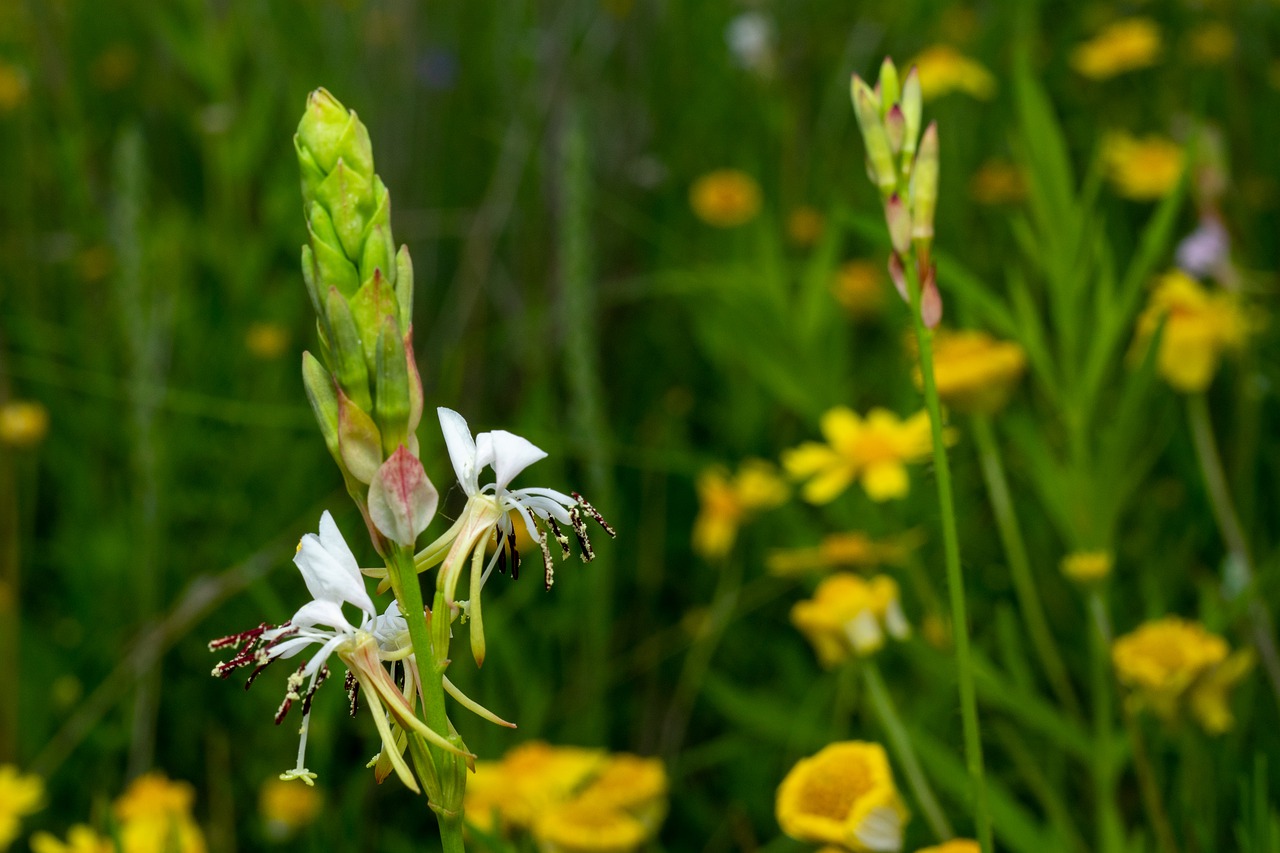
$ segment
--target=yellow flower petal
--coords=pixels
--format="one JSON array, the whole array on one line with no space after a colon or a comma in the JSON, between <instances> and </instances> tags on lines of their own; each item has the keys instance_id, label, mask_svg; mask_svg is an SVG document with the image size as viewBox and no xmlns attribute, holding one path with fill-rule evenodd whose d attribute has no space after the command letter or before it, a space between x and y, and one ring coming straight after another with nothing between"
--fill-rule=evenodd
<instances>
[{"instance_id":1,"label":"yellow flower petal","mask_svg":"<svg viewBox=\"0 0 1280 853\"><path fill-rule=\"evenodd\" d=\"M896 462L883 462L868 466L862 473L862 484L868 496L873 500L879 502L905 497L909 491L909 479L905 466Z\"/></svg>"}]
</instances>

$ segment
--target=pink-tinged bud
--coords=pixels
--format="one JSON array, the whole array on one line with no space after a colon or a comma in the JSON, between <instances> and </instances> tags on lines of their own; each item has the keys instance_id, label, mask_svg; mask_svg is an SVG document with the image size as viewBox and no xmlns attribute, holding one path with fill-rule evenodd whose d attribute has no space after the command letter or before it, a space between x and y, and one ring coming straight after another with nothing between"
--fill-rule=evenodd
<instances>
[{"instance_id":1,"label":"pink-tinged bud","mask_svg":"<svg viewBox=\"0 0 1280 853\"><path fill-rule=\"evenodd\" d=\"M887 113L889 105L896 104L899 99L901 91L896 67L891 57L886 56L881 65L877 85L881 98L881 107L882 113Z\"/></svg>"},{"instance_id":2,"label":"pink-tinged bud","mask_svg":"<svg viewBox=\"0 0 1280 853\"><path fill-rule=\"evenodd\" d=\"M856 116L863 138L867 154L868 168L874 182L883 195L893 190L897 183L897 172L889 139L880 110L880 101L861 78L855 75L852 79L852 98Z\"/></svg>"},{"instance_id":3,"label":"pink-tinged bud","mask_svg":"<svg viewBox=\"0 0 1280 853\"><path fill-rule=\"evenodd\" d=\"M378 469L370 485L368 500L369 514L377 528L386 538L404 547L411 547L426 528L437 509L439 498L438 492L428 478L419 459L410 453L404 445L400 446Z\"/></svg>"},{"instance_id":4,"label":"pink-tinged bud","mask_svg":"<svg viewBox=\"0 0 1280 853\"><path fill-rule=\"evenodd\" d=\"M934 219L937 203L939 168L939 142L936 122L931 122L922 137L912 173L909 188L912 216L911 234L914 239L927 244L934 237Z\"/></svg>"},{"instance_id":5,"label":"pink-tinged bud","mask_svg":"<svg viewBox=\"0 0 1280 853\"><path fill-rule=\"evenodd\" d=\"M929 268L923 283L921 297L921 317L926 327L932 329L937 327L941 321L943 313L943 307L941 295L936 283L936 267L932 265Z\"/></svg>"},{"instance_id":6,"label":"pink-tinged bud","mask_svg":"<svg viewBox=\"0 0 1280 853\"><path fill-rule=\"evenodd\" d=\"M922 89L917 68L913 65L903 82L900 104L905 121L904 138L902 149L902 161L904 169L910 169L913 164L922 120Z\"/></svg>"},{"instance_id":7,"label":"pink-tinged bud","mask_svg":"<svg viewBox=\"0 0 1280 853\"><path fill-rule=\"evenodd\" d=\"M909 303L910 299L905 276L905 270L901 258L896 254L891 254L888 263L888 268L891 280L904 302Z\"/></svg>"},{"instance_id":8,"label":"pink-tinged bud","mask_svg":"<svg viewBox=\"0 0 1280 853\"><path fill-rule=\"evenodd\" d=\"M891 150L896 155L902 148L905 136L905 119L900 105L894 104L885 116L885 126Z\"/></svg>"},{"instance_id":9,"label":"pink-tinged bud","mask_svg":"<svg viewBox=\"0 0 1280 853\"><path fill-rule=\"evenodd\" d=\"M912 223L911 214L902 199L897 193L893 193L886 200L884 206L886 220L894 252L900 255L905 255L910 251L911 245Z\"/></svg>"},{"instance_id":10,"label":"pink-tinged bud","mask_svg":"<svg viewBox=\"0 0 1280 853\"><path fill-rule=\"evenodd\" d=\"M381 438L379 430L371 417L348 398L342 389L338 387L338 424L339 446L342 462L348 472L361 483L370 483L377 472L382 460Z\"/></svg>"}]
</instances>

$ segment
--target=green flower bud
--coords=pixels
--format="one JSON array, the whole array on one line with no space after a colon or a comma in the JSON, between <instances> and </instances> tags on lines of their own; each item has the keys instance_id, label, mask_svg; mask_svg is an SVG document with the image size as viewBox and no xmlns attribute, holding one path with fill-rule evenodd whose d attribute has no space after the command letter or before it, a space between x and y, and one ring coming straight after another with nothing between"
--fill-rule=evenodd
<instances>
[{"instance_id":1,"label":"green flower bud","mask_svg":"<svg viewBox=\"0 0 1280 853\"><path fill-rule=\"evenodd\" d=\"M356 406L367 412L372 410L373 403L369 388L369 378L368 363L374 360L367 357L361 342L361 335L351 308L336 288L330 287L326 302L327 335L330 348L331 361L330 366L341 388Z\"/></svg>"},{"instance_id":2,"label":"green flower bud","mask_svg":"<svg viewBox=\"0 0 1280 853\"><path fill-rule=\"evenodd\" d=\"M904 170L910 170L917 147L922 118L923 98L918 69L913 65L902 84L901 106L905 123L902 151L902 161Z\"/></svg>"},{"instance_id":3,"label":"green flower bud","mask_svg":"<svg viewBox=\"0 0 1280 853\"><path fill-rule=\"evenodd\" d=\"M897 174L889 139L879 108L880 101L861 78L854 74L852 85L852 97L856 115L866 148L868 172L883 195L889 194L897 185Z\"/></svg>"},{"instance_id":4,"label":"green flower bud","mask_svg":"<svg viewBox=\"0 0 1280 853\"><path fill-rule=\"evenodd\" d=\"M398 306L395 292L379 270L375 270L373 276L365 282L350 302L350 309L362 343L365 360L371 371L375 369L379 336L383 326L384 319L389 317L398 324Z\"/></svg>"},{"instance_id":5,"label":"green flower bud","mask_svg":"<svg viewBox=\"0 0 1280 853\"><path fill-rule=\"evenodd\" d=\"M937 200L939 169L939 142L936 122L932 122L923 134L910 181L911 236L915 241L924 243L923 249L926 256L929 243L934 235L934 218Z\"/></svg>"},{"instance_id":6,"label":"green flower bud","mask_svg":"<svg viewBox=\"0 0 1280 853\"><path fill-rule=\"evenodd\" d=\"M345 253L328 212L319 203L312 203L308 210L308 225L310 233L312 250L318 283L324 287L336 287L345 297L350 298L358 290L361 280L358 272Z\"/></svg>"},{"instance_id":7,"label":"green flower bud","mask_svg":"<svg viewBox=\"0 0 1280 853\"><path fill-rule=\"evenodd\" d=\"M410 384L404 342L394 317L386 316L378 340L375 382L375 420L381 433L383 453L389 457L402 444L406 444L411 410Z\"/></svg>"},{"instance_id":8,"label":"green flower bud","mask_svg":"<svg viewBox=\"0 0 1280 853\"><path fill-rule=\"evenodd\" d=\"M363 237L376 209L373 185L370 180L351 169L340 161L316 189L315 198L329 213L343 252L350 259L360 259Z\"/></svg>"},{"instance_id":9,"label":"green flower bud","mask_svg":"<svg viewBox=\"0 0 1280 853\"><path fill-rule=\"evenodd\" d=\"M395 250L391 241L390 229L384 225L379 225L370 229L368 236L364 243L360 267L361 281L369 281L377 271L390 283L394 286L397 273L393 259Z\"/></svg>"},{"instance_id":10,"label":"green flower bud","mask_svg":"<svg viewBox=\"0 0 1280 853\"><path fill-rule=\"evenodd\" d=\"M880 98L880 109L882 116L898 102L900 95L899 79L896 67L891 57L886 56L881 65L878 82Z\"/></svg>"},{"instance_id":11,"label":"green flower bud","mask_svg":"<svg viewBox=\"0 0 1280 853\"><path fill-rule=\"evenodd\" d=\"M414 276L412 262L407 247L402 245L396 256L395 263L396 274L395 279L395 288L399 312L400 325L402 333L409 333L411 326L414 295ZM412 353L412 346L408 347Z\"/></svg>"},{"instance_id":12,"label":"green flower bud","mask_svg":"<svg viewBox=\"0 0 1280 853\"><path fill-rule=\"evenodd\" d=\"M338 418L338 401L330 374L318 360L308 352L303 352L302 371L306 393L328 449L335 460L341 465L341 455L339 447Z\"/></svg>"},{"instance_id":13,"label":"green flower bud","mask_svg":"<svg viewBox=\"0 0 1280 853\"><path fill-rule=\"evenodd\" d=\"M349 111L325 89L319 88L309 95L306 108L297 129L298 146L310 152L317 167L325 173L332 172L341 159L347 166L370 178L373 173L373 160L371 143L367 129L359 120L354 111Z\"/></svg>"},{"instance_id":14,"label":"green flower bud","mask_svg":"<svg viewBox=\"0 0 1280 853\"><path fill-rule=\"evenodd\" d=\"M359 482L367 484L371 482L382 462L381 440L378 429L371 417L338 389L339 420L339 448L345 469Z\"/></svg>"}]
</instances>

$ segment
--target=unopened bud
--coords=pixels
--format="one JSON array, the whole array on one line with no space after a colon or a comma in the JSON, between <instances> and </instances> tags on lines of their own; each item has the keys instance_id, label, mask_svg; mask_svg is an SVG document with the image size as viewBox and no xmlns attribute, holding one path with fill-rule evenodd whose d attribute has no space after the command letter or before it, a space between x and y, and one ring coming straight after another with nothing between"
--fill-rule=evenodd
<instances>
[{"instance_id":1,"label":"unopened bud","mask_svg":"<svg viewBox=\"0 0 1280 853\"><path fill-rule=\"evenodd\" d=\"M348 110L324 88L319 88L308 96L306 108L297 129L298 145L309 151L316 165L324 172L331 173L340 159L368 176L372 176L372 148L367 130L353 111Z\"/></svg>"},{"instance_id":2,"label":"unopened bud","mask_svg":"<svg viewBox=\"0 0 1280 853\"><path fill-rule=\"evenodd\" d=\"M904 115L900 105L894 104L886 114L884 122L891 150L896 156L901 149L904 143L906 129Z\"/></svg>"},{"instance_id":3,"label":"unopened bud","mask_svg":"<svg viewBox=\"0 0 1280 853\"><path fill-rule=\"evenodd\" d=\"M913 65L903 82L900 104L905 121L904 138L902 149L902 161L904 170L909 170L913 164L921 126L923 101L919 73Z\"/></svg>"},{"instance_id":4,"label":"unopened bud","mask_svg":"<svg viewBox=\"0 0 1280 853\"><path fill-rule=\"evenodd\" d=\"M344 467L355 479L366 484L371 482L382 462L382 451L380 434L375 423L368 413L349 399L339 388L338 394L339 418L338 422L339 440L339 449Z\"/></svg>"},{"instance_id":5,"label":"unopened bud","mask_svg":"<svg viewBox=\"0 0 1280 853\"><path fill-rule=\"evenodd\" d=\"M438 506L439 494L425 473L421 461L402 445L397 448L377 470L371 482L368 497L368 507L370 518L384 537L402 546L411 547L428 525Z\"/></svg>"},{"instance_id":6,"label":"unopened bud","mask_svg":"<svg viewBox=\"0 0 1280 853\"><path fill-rule=\"evenodd\" d=\"M411 396L404 342L395 319L389 316L384 318L383 327L378 337L375 380L375 419L381 434L382 448L385 455L389 456L400 446L407 443L408 427L410 418Z\"/></svg>"},{"instance_id":7,"label":"unopened bud","mask_svg":"<svg viewBox=\"0 0 1280 853\"><path fill-rule=\"evenodd\" d=\"M881 112L886 114L890 106L898 102L901 92L897 70L891 57L886 56L881 65L878 82L881 98Z\"/></svg>"},{"instance_id":8,"label":"unopened bud","mask_svg":"<svg viewBox=\"0 0 1280 853\"><path fill-rule=\"evenodd\" d=\"M936 266L930 265L923 280L921 296L921 318L926 327L932 329L937 327L941 321L943 313L943 307L941 295L936 283Z\"/></svg>"},{"instance_id":9,"label":"unopened bud","mask_svg":"<svg viewBox=\"0 0 1280 853\"><path fill-rule=\"evenodd\" d=\"M890 277L896 289L903 301L909 303L910 299L905 274L905 269L901 257L894 252L889 256L888 269Z\"/></svg>"},{"instance_id":10,"label":"unopened bud","mask_svg":"<svg viewBox=\"0 0 1280 853\"><path fill-rule=\"evenodd\" d=\"M897 173L889 140L880 111L880 101L861 78L854 74L852 81L852 100L866 150L869 174L883 195L892 191L897 183Z\"/></svg>"},{"instance_id":11,"label":"unopened bud","mask_svg":"<svg viewBox=\"0 0 1280 853\"><path fill-rule=\"evenodd\" d=\"M304 352L302 370L306 393L328 449L335 460L341 463L338 428L338 401L330 374L318 360L308 352Z\"/></svg>"},{"instance_id":12,"label":"unopened bud","mask_svg":"<svg viewBox=\"0 0 1280 853\"><path fill-rule=\"evenodd\" d=\"M365 411L372 410L372 398L369 388L368 364L361 341L361 337L350 307L335 287L329 287L324 314L326 339L332 361L330 367L346 395L360 408Z\"/></svg>"},{"instance_id":13,"label":"unopened bud","mask_svg":"<svg viewBox=\"0 0 1280 853\"><path fill-rule=\"evenodd\" d=\"M939 147L936 121L931 123L923 134L910 181L910 197L912 214L911 237L928 245L934 234L934 219L937 201L939 164Z\"/></svg>"},{"instance_id":14,"label":"unopened bud","mask_svg":"<svg viewBox=\"0 0 1280 853\"><path fill-rule=\"evenodd\" d=\"M911 250L912 222L911 213L907 208L902 199L897 193L893 193L886 200L884 204L885 216L894 252L900 255L905 255Z\"/></svg>"}]
</instances>

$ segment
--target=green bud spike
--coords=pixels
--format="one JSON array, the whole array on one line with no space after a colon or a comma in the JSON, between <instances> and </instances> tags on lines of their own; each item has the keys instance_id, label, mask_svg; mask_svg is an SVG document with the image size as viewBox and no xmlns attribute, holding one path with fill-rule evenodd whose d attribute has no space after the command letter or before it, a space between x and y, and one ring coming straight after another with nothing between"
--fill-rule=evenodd
<instances>
[{"instance_id":1,"label":"green bud spike","mask_svg":"<svg viewBox=\"0 0 1280 853\"><path fill-rule=\"evenodd\" d=\"M860 77L854 75L852 85L852 95L855 112L862 134L866 149L869 173L882 194L887 196L897 186L897 170L894 164L889 138L879 111L879 100Z\"/></svg>"},{"instance_id":2,"label":"green bud spike","mask_svg":"<svg viewBox=\"0 0 1280 853\"><path fill-rule=\"evenodd\" d=\"M375 212L374 188L368 179L339 161L335 168L316 189L315 201L326 208L330 215L343 252L350 259L360 259L364 233Z\"/></svg>"},{"instance_id":3,"label":"green bud spike","mask_svg":"<svg viewBox=\"0 0 1280 853\"><path fill-rule=\"evenodd\" d=\"M370 139L367 130L353 111L349 111L325 89L319 88L309 95L305 111L297 129L298 146L309 151L320 170L332 173L339 160L345 160L348 166L370 177L373 172L373 159Z\"/></svg>"},{"instance_id":4,"label":"green bud spike","mask_svg":"<svg viewBox=\"0 0 1280 853\"><path fill-rule=\"evenodd\" d=\"M366 362L371 368L376 364L378 341L384 319L388 317L393 318L398 324L396 295L380 270L375 270L373 275L362 286L350 302L350 308L363 345Z\"/></svg>"},{"instance_id":5,"label":"green bud spike","mask_svg":"<svg viewBox=\"0 0 1280 853\"><path fill-rule=\"evenodd\" d=\"M372 411L373 403L369 388L368 364L373 361L371 349L368 360L361 342L361 334L351 308L336 288L330 287L326 302L326 314L331 352L331 366L341 388L350 399L365 412ZM376 340L375 335L369 334L370 340Z\"/></svg>"},{"instance_id":6,"label":"green bud spike","mask_svg":"<svg viewBox=\"0 0 1280 853\"><path fill-rule=\"evenodd\" d=\"M347 258L328 212L319 203L312 203L307 212L312 251L318 280L323 286L335 286L349 299L359 287L361 279L355 265Z\"/></svg>"},{"instance_id":7,"label":"green bud spike","mask_svg":"<svg viewBox=\"0 0 1280 853\"><path fill-rule=\"evenodd\" d=\"M878 83L881 97L880 110L882 115L886 114L891 107L898 102L901 92L897 70L891 57L886 56L881 65Z\"/></svg>"},{"instance_id":8,"label":"green bud spike","mask_svg":"<svg viewBox=\"0 0 1280 853\"><path fill-rule=\"evenodd\" d=\"M382 462L381 438L376 424L365 411L338 389L337 393L339 414L338 426L340 455L345 468L359 482L366 484L371 482Z\"/></svg>"},{"instance_id":9,"label":"green bud spike","mask_svg":"<svg viewBox=\"0 0 1280 853\"><path fill-rule=\"evenodd\" d=\"M323 181L327 173L319 167L310 151L304 147L300 138L295 134L293 141L296 155L299 162L304 209L310 206L314 198L316 189Z\"/></svg>"},{"instance_id":10,"label":"green bud spike","mask_svg":"<svg viewBox=\"0 0 1280 853\"><path fill-rule=\"evenodd\" d=\"M407 440L411 410L411 395L404 341L394 318L389 316L384 318L383 326L378 338L375 389L375 419L381 432L384 455L388 457Z\"/></svg>"},{"instance_id":11,"label":"green bud spike","mask_svg":"<svg viewBox=\"0 0 1280 853\"><path fill-rule=\"evenodd\" d=\"M918 243L923 243L922 256L927 257L929 244L934 234L934 218L937 200L939 171L939 141L936 121L931 123L923 134L910 181L911 237Z\"/></svg>"},{"instance_id":12,"label":"green bud spike","mask_svg":"<svg viewBox=\"0 0 1280 853\"><path fill-rule=\"evenodd\" d=\"M397 276L394 261L394 248L391 242L390 228L384 226L375 226L370 231L364 243L363 254L360 264L361 281L368 281L379 270L393 287Z\"/></svg>"},{"instance_id":13,"label":"green bud spike","mask_svg":"<svg viewBox=\"0 0 1280 853\"><path fill-rule=\"evenodd\" d=\"M414 276L412 262L407 247L402 245L395 259L395 289L399 310L398 314L402 333L408 333L412 325L412 321L414 294Z\"/></svg>"},{"instance_id":14,"label":"green bud spike","mask_svg":"<svg viewBox=\"0 0 1280 853\"><path fill-rule=\"evenodd\" d=\"M342 459L339 447L338 420L338 401L330 374L316 358L308 352L303 352L302 372L306 393L328 449L335 460L341 465Z\"/></svg>"},{"instance_id":15,"label":"green bud spike","mask_svg":"<svg viewBox=\"0 0 1280 853\"><path fill-rule=\"evenodd\" d=\"M301 251L301 264L304 281L308 296L318 317L323 318L324 314L317 283L317 271L314 254L310 246L304 244Z\"/></svg>"},{"instance_id":16,"label":"green bud spike","mask_svg":"<svg viewBox=\"0 0 1280 853\"><path fill-rule=\"evenodd\" d=\"M902 85L901 106L904 118L904 140L902 148L902 161L904 170L910 170L916 152L922 117L923 100L919 74L916 66L911 67Z\"/></svg>"}]
</instances>

